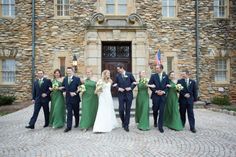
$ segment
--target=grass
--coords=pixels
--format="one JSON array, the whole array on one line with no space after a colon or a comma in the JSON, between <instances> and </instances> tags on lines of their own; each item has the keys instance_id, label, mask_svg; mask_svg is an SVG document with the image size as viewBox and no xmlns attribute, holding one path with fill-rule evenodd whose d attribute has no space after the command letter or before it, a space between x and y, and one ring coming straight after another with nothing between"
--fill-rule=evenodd
<instances>
[{"instance_id":1,"label":"grass","mask_svg":"<svg viewBox=\"0 0 236 157\"><path fill-rule=\"evenodd\" d=\"M3 116L9 114L11 112L3 111L1 113L0 111L0 116Z\"/></svg>"}]
</instances>

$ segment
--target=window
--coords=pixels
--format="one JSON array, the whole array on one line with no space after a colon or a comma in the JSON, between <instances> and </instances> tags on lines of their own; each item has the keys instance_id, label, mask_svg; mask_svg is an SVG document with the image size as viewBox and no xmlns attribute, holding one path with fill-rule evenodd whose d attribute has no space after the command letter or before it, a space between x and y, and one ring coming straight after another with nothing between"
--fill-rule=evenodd
<instances>
[{"instance_id":1,"label":"window","mask_svg":"<svg viewBox=\"0 0 236 157\"><path fill-rule=\"evenodd\" d=\"M214 0L214 17L219 18L226 18L228 15L228 0Z\"/></svg>"},{"instance_id":2,"label":"window","mask_svg":"<svg viewBox=\"0 0 236 157\"><path fill-rule=\"evenodd\" d=\"M227 82L228 78L228 71L229 67L228 69L227 59L225 59L219 58L221 59L216 59L215 64L215 81L218 82Z\"/></svg>"},{"instance_id":3,"label":"window","mask_svg":"<svg viewBox=\"0 0 236 157\"><path fill-rule=\"evenodd\" d=\"M176 17L176 1L174 0L162 0L162 16L165 17Z\"/></svg>"},{"instance_id":4,"label":"window","mask_svg":"<svg viewBox=\"0 0 236 157\"><path fill-rule=\"evenodd\" d=\"M61 75L64 76L65 76L65 57L59 57L60 63L60 67Z\"/></svg>"},{"instance_id":5,"label":"window","mask_svg":"<svg viewBox=\"0 0 236 157\"><path fill-rule=\"evenodd\" d=\"M127 0L106 0L106 14L114 14L123 15L127 14Z\"/></svg>"},{"instance_id":6,"label":"window","mask_svg":"<svg viewBox=\"0 0 236 157\"><path fill-rule=\"evenodd\" d=\"M1 0L1 13L2 17L15 17L15 0Z\"/></svg>"},{"instance_id":7,"label":"window","mask_svg":"<svg viewBox=\"0 0 236 157\"><path fill-rule=\"evenodd\" d=\"M10 84L15 83L15 60L13 59L4 59L3 61L2 59L1 71L2 79L1 77L1 82L3 83Z\"/></svg>"},{"instance_id":8,"label":"window","mask_svg":"<svg viewBox=\"0 0 236 157\"><path fill-rule=\"evenodd\" d=\"M69 0L56 0L56 15L59 16L69 16Z\"/></svg>"},{"instance_id":9,"label":"window","mask_svg":"<svg viewBox=\"0 0 236 157\"><path fill-rule=\"evenodd\" d=\"M174 57L167 57L167 73L168 73L173 70L172 64L173 60Z\"/></svg>"}]
</instances>

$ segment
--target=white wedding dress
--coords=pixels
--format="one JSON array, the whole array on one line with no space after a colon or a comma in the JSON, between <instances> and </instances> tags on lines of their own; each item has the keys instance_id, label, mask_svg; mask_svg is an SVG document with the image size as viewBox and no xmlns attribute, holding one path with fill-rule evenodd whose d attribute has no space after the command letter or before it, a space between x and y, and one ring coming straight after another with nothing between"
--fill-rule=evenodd
<instances>
[{"instance_id":1,"label":"white wedding dress","mask_svg":"<svg viewBox=\"0 0 236 157\"><path fill-rule=\"evenodd\" d=\"M118 123L116 117L114 108L113 103L113 101L111 93L111 83L109 82L107 83L105 83L105 88L104 86L103 90L99 96L99 101L98 110L96 116L96 118L93 129L93 132L109 132L113 129L117 127L118 127Z\"/></svg>"}]
</instances>

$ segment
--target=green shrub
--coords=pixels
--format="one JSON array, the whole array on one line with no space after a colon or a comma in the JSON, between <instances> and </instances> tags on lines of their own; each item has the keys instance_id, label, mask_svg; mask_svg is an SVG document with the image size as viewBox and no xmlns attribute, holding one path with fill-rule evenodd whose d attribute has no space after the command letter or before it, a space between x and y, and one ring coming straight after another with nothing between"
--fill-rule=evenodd
<instances>
[{"instance_id":1,"label":"green shrub","mask_svg":"<svg viewBox=\"0 0 236 157\"><path fill-rule=\"evenodd\" d=\"M11 105L15 100L16 99L15 96L4 96L0 95L0 106L9 105Z\"/></svg>"},{"instance_id":2,"label":"green shrub","mask_svg":"<svg viewBox=\"0 0 236 157\"><path fill-rule=\"evenodd\" d=\"M223 97L218 96L214 97L213 96L212 103L217 105L226 106L230 105L230 101L228 96L224 95Z\"/></svg>"}]
</instances>

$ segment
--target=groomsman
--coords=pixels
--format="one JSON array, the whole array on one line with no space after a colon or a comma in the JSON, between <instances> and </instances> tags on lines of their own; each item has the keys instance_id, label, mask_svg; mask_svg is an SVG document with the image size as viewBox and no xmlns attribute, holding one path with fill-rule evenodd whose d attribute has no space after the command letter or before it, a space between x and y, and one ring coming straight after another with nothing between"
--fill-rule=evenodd
<instances>
[{"instance_id":1,"label":"groomsman","mask_svg":"<svg viewBox=\"0 0 236 157\"><path fill-rule=\"evenodd\" d=\"M151 77L148 84L152 86L152 85L156 85L155 86L154 88L150 87L150 88L152 91L151 97L153 105L152 107L153 113L154 123L154 127L157 127L157 120L158 112L159 110L158 128L161 133L163 133L164 132L163 127L164 108L165 107L167 91L167 86L165 85L169 84L169 80L167 75L163 72L163 66L162 64L158 64L157 66L156 64L156 73L151 75Z\"/></svg>"},{"instance_id":2,"label":"groomsman","mask_svg":"<svg viewBox=\"0 0 236 157\"><path fill-rule=\"evenodd\" d=\"M195 125L195 121L193 109L193 105L194 101L197 101L197 91L196 82L193 80L189 78L190 74L188 70L185 70L182 74L182 79L178 80L177 84L181 84L184 87L183 90L180 91L179 101L180 109L180 113L183 126L185 125L186 119L186 111L187 109L189 123L191 132L196 133Z\"/></svg>"},{"instance_id":3,"label":"groomsman","mask_svg":"<svg viewBox=\"0 0 236 157\"><path fill-rule=\"evenodd\" d=\"M67 67L67 75L64 79L62 83L62 85L64 88L64 94L66 99L67 115L67 128L63 131L66 132L67 132L71 130L72 126L73 113L74 113L75 121L75 126L73 127L77 128L79 124L79 113L80 97L78 91L77 93L77 88L80 84L81 86L81 82L79 77L74 76L74 72L72 67Z\"/></svg>"},{"instance_id":4,"label":"groomsman","mask_svg":"<svg viewBox=\"0 0 236 157\"><path fill-rule=\"evenodd\" d=\"M134 77L131 72L126 72L123 65L122 64L118 64L117 67L118 74L116 76L115 84L117 84L118 92L119 108L119 112L120 118L122 122L122 127L123 127L125 131L129 132L130 113L133 97L133 91L132 91L135 87L136 85L133 83L136 82Z\"/></svg>"},{"instance_id":5,"label":"groomsman","mask_svg":"<svg viewBox=\"0 0 236 157\"><path fill-rule=\"evenodd\" d=\"M44 71L42 70L38 70L37 75L38 79L34 82L33 86L32 97L32 102L34 105L34 110L33 115L31 118L28 126L25 128L34 129L35 125L39 112L42 106L44 112L45 122L44 127L47 127L49 124L49 106L50 96L50 92L49 88L52 87L52 84L50 80L45 78L44 77Z\"/></svg>"}]
</instances>

